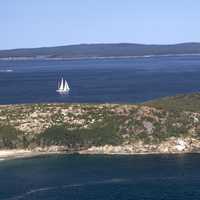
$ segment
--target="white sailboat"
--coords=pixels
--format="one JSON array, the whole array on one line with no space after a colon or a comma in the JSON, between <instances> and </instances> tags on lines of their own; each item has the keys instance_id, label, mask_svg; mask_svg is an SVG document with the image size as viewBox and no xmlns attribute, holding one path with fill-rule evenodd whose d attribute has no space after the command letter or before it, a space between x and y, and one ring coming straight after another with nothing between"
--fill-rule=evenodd
<instances>
[{"instance_id":1,"label":"white sailboat","mask_svg":"<svg viewBox=\"0 0 200 200\"><path fill-rule=\"evenodd\" d=\"M58 84L58 89L56 91L60 93L68 93L70 89L69 85L68 85L67 81L62 78L60 82L60 84Z\"/></svg>"}]
</instances>

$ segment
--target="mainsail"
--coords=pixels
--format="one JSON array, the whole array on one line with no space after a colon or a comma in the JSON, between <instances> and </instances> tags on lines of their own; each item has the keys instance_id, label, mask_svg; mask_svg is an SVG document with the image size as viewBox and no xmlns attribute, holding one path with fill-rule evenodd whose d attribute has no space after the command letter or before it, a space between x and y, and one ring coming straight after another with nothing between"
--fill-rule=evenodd
<instances>
[{"instance_id":1,"label":"mainsail","mask_svg":"<svg viewBox=\"0 0 200 200\"><path fill-rule=\"evenodd\" d=\"M62 77L61 82L59 89L60 90L62 91L64 88L63 78Z\"/></svg>"}]
</instances>

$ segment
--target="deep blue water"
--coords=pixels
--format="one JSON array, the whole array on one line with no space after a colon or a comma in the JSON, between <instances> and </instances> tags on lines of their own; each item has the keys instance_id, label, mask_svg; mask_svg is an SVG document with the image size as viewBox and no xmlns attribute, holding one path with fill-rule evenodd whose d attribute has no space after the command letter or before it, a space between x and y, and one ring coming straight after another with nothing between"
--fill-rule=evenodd
<instances>
[{"instance_id":1,"label":"deep blue water","mask_svg":"<svg viewBox=\"0 0 200 200\"><path fill-rule=\"evenodd\" d=\"M200 161L200 155L194 155L164 156L155 155L151 156L80 156L76 155L70 156L53 156L0 162L0 200L16 200L20 199L37 200L121 200L198 200L200 196L200 175L199 171ZM124 103L140 102L160 97L184 93L198 92L200 88L200 56L171 56L167 57L136 58L132 59L108 59L86 60L56 61L0 61L0 104L15 103L50 102L115 102ZM61 96L56 93L58 79L62 76L68 80L71 90L68 96ZM4 70L12 70L12 72L7 72Z\"/></svg>"},{"instance_id":2,"label":"deep blue water","mask_svg":"<svg viewBox=\"0 0 200 200\"><path fill-rule=\"evenodd\" d=\"M200 175L199 171L200 161L200 155L196 154L188 155L150 155L128 156L102 156L64 155L45 157L6 161L0 162L0 199L3 200L76 200L198 200L200 196Z\"/></svg>"},{"instance_id":3,"label":"deep blue water","mask_svg":"<svg viewBox=\"0 0 200 200\"><path fill-rule=\"evenodd\" d=\"M141 102L152 99L165 96L174 95L178 93L187 93L200 91L200 56L172 56L164 57L141 58L117 59L76 60L60 61L41 61L37 60L33 61L0 61L0 104L15 103L50 102L99 102L103 103L108 102L115 102L124 103ZM65 96L61 96L56 93L58 79L62 76L67 79L71 88L69 95ZM14 72L4 72L9 69Z\"/></svg>"}]
</instances>

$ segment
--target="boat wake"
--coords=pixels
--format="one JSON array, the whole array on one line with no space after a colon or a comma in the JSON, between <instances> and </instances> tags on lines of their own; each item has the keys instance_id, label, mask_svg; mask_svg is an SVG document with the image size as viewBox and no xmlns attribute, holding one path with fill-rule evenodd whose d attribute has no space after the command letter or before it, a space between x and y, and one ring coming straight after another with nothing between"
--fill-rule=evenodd
<instances>
[{"instance_id":1,"label":"boat wake","mask_svg":"<svg viewBox=\"0 0 200 200\"><path fill-rule=\"evenodd\" d=\"M95 181L86 183L74 184L64 185L58 186L46 187L35 189L30 190L20 195L4 199L2 200L16 200L27 199L28 196L40 193L41 192L45 192L55 190L64 190L68 188L73 188L87 186L97 185L106 184L111 184L127 182L130 180L126 179L119 179L115 178L117 179L111 179L103 181Z\"/></svg>"},{"instance_id":2,"label":"boat wake","mask_svg":"<svg viewBox=\"0 0 200 200\"><path fill-rule=\"evenodd\" d=\"M0 73L9 73L14 71L10 69L2 69L1 71L0 69Z\"/></svg>"}]
</instances>

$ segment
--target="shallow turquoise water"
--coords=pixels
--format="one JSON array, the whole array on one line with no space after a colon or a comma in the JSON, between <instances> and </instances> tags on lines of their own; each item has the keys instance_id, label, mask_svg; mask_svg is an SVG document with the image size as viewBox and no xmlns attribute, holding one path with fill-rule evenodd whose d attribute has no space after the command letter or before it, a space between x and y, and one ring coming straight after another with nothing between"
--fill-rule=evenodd
<instances>
[{"instance_id":1,"label":"shallow turquoise water","mask_svg":"<svg viewBox=\"0 0 200 200\"><path fill-rule=\"evenodd\" d=\"M63 155L25 159L0 162L0 200L9 199L50 200L79 199L88 200L92 199L101 200L111 200L115 199L120 200L155 200L182 200L199 199L200 193L200 175L199 171L200 161L200 155L196 154L188 155L149 155L127 156L103 156Z\"/></svg>"}]
</instances>

